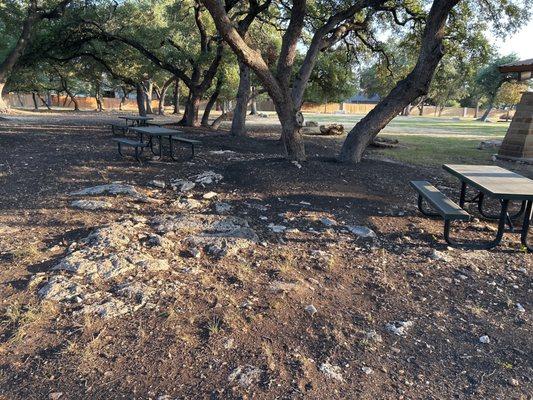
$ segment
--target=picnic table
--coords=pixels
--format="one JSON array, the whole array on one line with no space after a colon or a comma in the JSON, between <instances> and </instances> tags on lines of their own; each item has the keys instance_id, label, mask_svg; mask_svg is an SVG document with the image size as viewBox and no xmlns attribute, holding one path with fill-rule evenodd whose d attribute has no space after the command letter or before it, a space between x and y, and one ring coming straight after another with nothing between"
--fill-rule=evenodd
<instances>
[{"instance_id":1,"label":"picnic table","mask_svg":"<svg viewBox=\"0 0 533 400\"><path fill-rule=\"evenodd\" d=\"M471 247L491 248L496 246L500 243L505 232L521 234L521 242L528 251L533 252L533 246L529 245L527 241L532 214L533 198L533 180L498 166L480 165L461 165L445 164L443 168L461 181L461 189L459 199L459 205L463 210L466 203L476 203L479 213L488 219L498 219L498 230L495 239L488 243L473 245ZM490 214L483 209L485 197L489 197L499 201L500 207L500 214ZM509 213L509 203L513 201L520 201L520 209L514 214ZM465 198L468 186L474 189L479 193L471 199ZM521 228L517 228L514 224L521 214L524 214Z\"/></svg>"},{"instance_id":2,"label":"picnic table","mask_svg":"<svg viewBox=\"0 0 533 400\"><path fill-rule=\"evenodd\" d=\"M172 159L177 161L178 159L174 157L173 144L175 141L187 144L191 146L192 155L191 158L194 158L195 152L194 146L200 144L200 141L185 138L181 136L182 131L155 126L139 126L131 128L133 131L139 134L141 143L144 143L143 136L148 136L147 145L153 154L162 159L163 139L167 139L169 143L169 154ZM158 151L154 151L154 137L158 142Z\"/></svg>"},{"instance_id":3,"label":"picnic table","mask_svg":"<svg viewBox=\"0 0 533 400\"><path fill-rule=\"evenodd\" d=\"M141 116L121 116L117 118L124 119L125 121L127 126L130 126L127 121L131 121L131 126L144 126L148 123L146 122L154 119L153 117Z\"/></svg>"}]
</instances>

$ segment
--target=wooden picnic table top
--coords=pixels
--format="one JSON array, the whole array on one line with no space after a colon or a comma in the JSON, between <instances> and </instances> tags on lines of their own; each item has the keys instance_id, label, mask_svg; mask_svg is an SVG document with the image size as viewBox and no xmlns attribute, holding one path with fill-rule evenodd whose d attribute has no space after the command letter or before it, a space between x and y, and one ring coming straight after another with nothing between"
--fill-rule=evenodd
<instances>
[{"instance_id":1,"label":"wooden picnic table top","mask_svg":"<svg viewBox=\"0 0 533 400\"><path fill-rule=\"evenodd\" d=\"M141 116L119 116L118 118L127 120L138 121L146 121L155 119L153 117Z\"/></svg>"},{"instance_id":2,"label":"wooden picnic table top","mask_svg":"<svg viewBox=\"0 0 533 400\"><path fill-rule=\"evenodd\" d=\"M141 127L137 127L131 128L131 129L137 132L138 132L152 136L177 136L183 133L182 131L156 126L139 126Z\"/></svg>"},{"instance_id":3,"label":"wooden picnic table top","mask_svg":"<svg viewBox=\"0 0 533 400\"><path fill-rule=\"evenodd\" d=\"M486 165L460 165L446 164L442 166L446 171L457 177L462 181L492 196L500 199L517 200L533 200L533 180L498 166Z\"/></svg>"}]
</instances>

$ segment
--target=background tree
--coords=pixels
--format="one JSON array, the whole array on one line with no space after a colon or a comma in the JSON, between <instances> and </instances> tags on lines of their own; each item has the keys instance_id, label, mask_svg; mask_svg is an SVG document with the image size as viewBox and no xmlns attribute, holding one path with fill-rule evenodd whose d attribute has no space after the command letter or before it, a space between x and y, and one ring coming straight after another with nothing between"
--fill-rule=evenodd
<instances>
[{"instance_id":1,"label":"background tree","mask_svg":"<svg viewBox=\"0 0 533 400\"><path fill-rule=\"evenodd\" d=\"M390 12L384 5L386 1L374 0L358 1L352 4L321 2L309 4L304 0L294 0L291 6L280 5L280 26L284 28L281 49L277 57L277 64L275 73L271 71L262 53L249 45L233 24L230 17L222 4L217 0L202 0L211 14L220 33L241 61L253 70L272 99L282 126L282 138L287 156L291 159L305 160L305 150L300 130L304 122L300 110L303 100L304 92L320 52L332 47L352 33L356 39L371 45L369 41L356 33L365 30L375 11L380 10ZM303 62L291 82L299 43L307 35L311 38L306 44L307 49Z\"/></svg>"},{"instance_id":2,"label":"background tree","mask_svg":"<svg viewBox=\"0 0 533 400\"><path fill-rule=\"evenodd\" d=\"M5 34L6 40L2 46L4 55L0 64L0 112L7 112L7 105L3 99L4 88L10 75L20 59L25 52L32 38L32 36L37 26L41 21L60 18L63 14L66 8L73 0L46 1L42 5L36 0L30 0L26 2L22 2L15 0L4 0L0 9L0 16L5 22L0 27L0 34ZM5 32L22 25L22 27L18 36Z\"/></svg>"},{"instance_id":3,"label":"background tree","mask_svg":"<svg viewBox=\"0 0 533 400\"><path fill-rule=\"evenodd\" d=\"M499 72L498 67L505 64L519 60L515 54L505 56L495 58L485 67L480 70L476 78L476 83L479 87L479 92L483 97L485 105L485 111L483 115L480 119L482 121L487 121L490 113L494 105L495 100L498 93L499 89L504 82L509 82L517 78L514 74L510 74L504 75Z\"/></svg>"},{"instance_id":4,"label":"background tree","mask_svg":"<svg viewBox=\"0 0 533 400\"><path fill-rule=\"evenodd\" d=\"M463 40L465 33L478 26L483 19L490 18L500 31L516 29L521 24L528 20L530 1L513 3L509 2L504 3L486 0L482 2L464 1L458 6L459 0L434 0L425 20L424 27L420 37L420 45L416 64L405 78L399 81L386 97L381 99L380 103L355 125L348 135L341 150L339 157L344 162L360 162L367 146L386 125L407 106L416 99L428 94L434 73L445 53L445 48L450 42ZM453 9L453 18L448 20Z\"/></svg>"},{"instance_id":5,"label":"background tree","mask_svg":"<svg viewBox=\"0 0 533 400\"><path fill-rule=\"evenodd\" d=\"M501 108L507 109L506 116L507 121L510 117L510 111L519 103L522 96L523 92L528 91L530 87L527 83L507 82L502 84L494 101L494 104Z\"/></svg>"},{"instance_id":6,"label":"background tree","mask_svg":"<svg viewBox=\"0 0 533 400\"><path fill-rule=\"evenodd\" d=\"M307 86L304 93L304 100L318 103L341 102L352 95L357 91L358 85L356 77L354 73L354 63L349 54L337 51L331 52L324 52L319 55L316 65L312 72Z\"/></svg>"}]
</instances>

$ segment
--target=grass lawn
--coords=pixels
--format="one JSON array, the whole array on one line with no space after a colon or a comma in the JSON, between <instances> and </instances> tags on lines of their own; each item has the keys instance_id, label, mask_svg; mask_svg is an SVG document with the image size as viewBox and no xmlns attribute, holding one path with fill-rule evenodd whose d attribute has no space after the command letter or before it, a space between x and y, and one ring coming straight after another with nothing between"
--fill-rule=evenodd
<instances>
[{"instance_id":1,"label":"grass lawn","mask_svg":"<svg viewBox=\"0 0 533 400\"><path fill-rule=\"evenodd\" d=\"M380 152L386 156L399 161L423 165L439 165L445 163L470 163L481 164L490 162L491 156L495 153L495 149L483 150L476 149L481 140L503 139L510 123L486 123L465 119L438 118L410 116L411 117L396 117L379 135L397 139L406 147L397 149L385 149ZM321 124L334 123L342 123L348 131L364 116L360 115L344 115L306 114L306 120L315 120Z\"/></svg>"}]
</instances>

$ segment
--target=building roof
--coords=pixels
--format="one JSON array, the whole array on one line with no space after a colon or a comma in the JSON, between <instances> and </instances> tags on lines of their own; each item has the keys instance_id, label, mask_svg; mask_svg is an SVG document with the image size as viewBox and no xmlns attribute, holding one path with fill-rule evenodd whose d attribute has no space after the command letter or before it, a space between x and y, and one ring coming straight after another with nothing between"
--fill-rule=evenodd
<instances>
[{"instance_id":1,"label":"building roof","mask_svg":"<svg viewBox=\"0 0 533 400\"><path fill-rule=\"evenodd\" d=\"M498 67L498 68L501 73L516 72L533 72L533 57L532 59L522 60L502 65Z\"/></svg>"}]
</instances>

